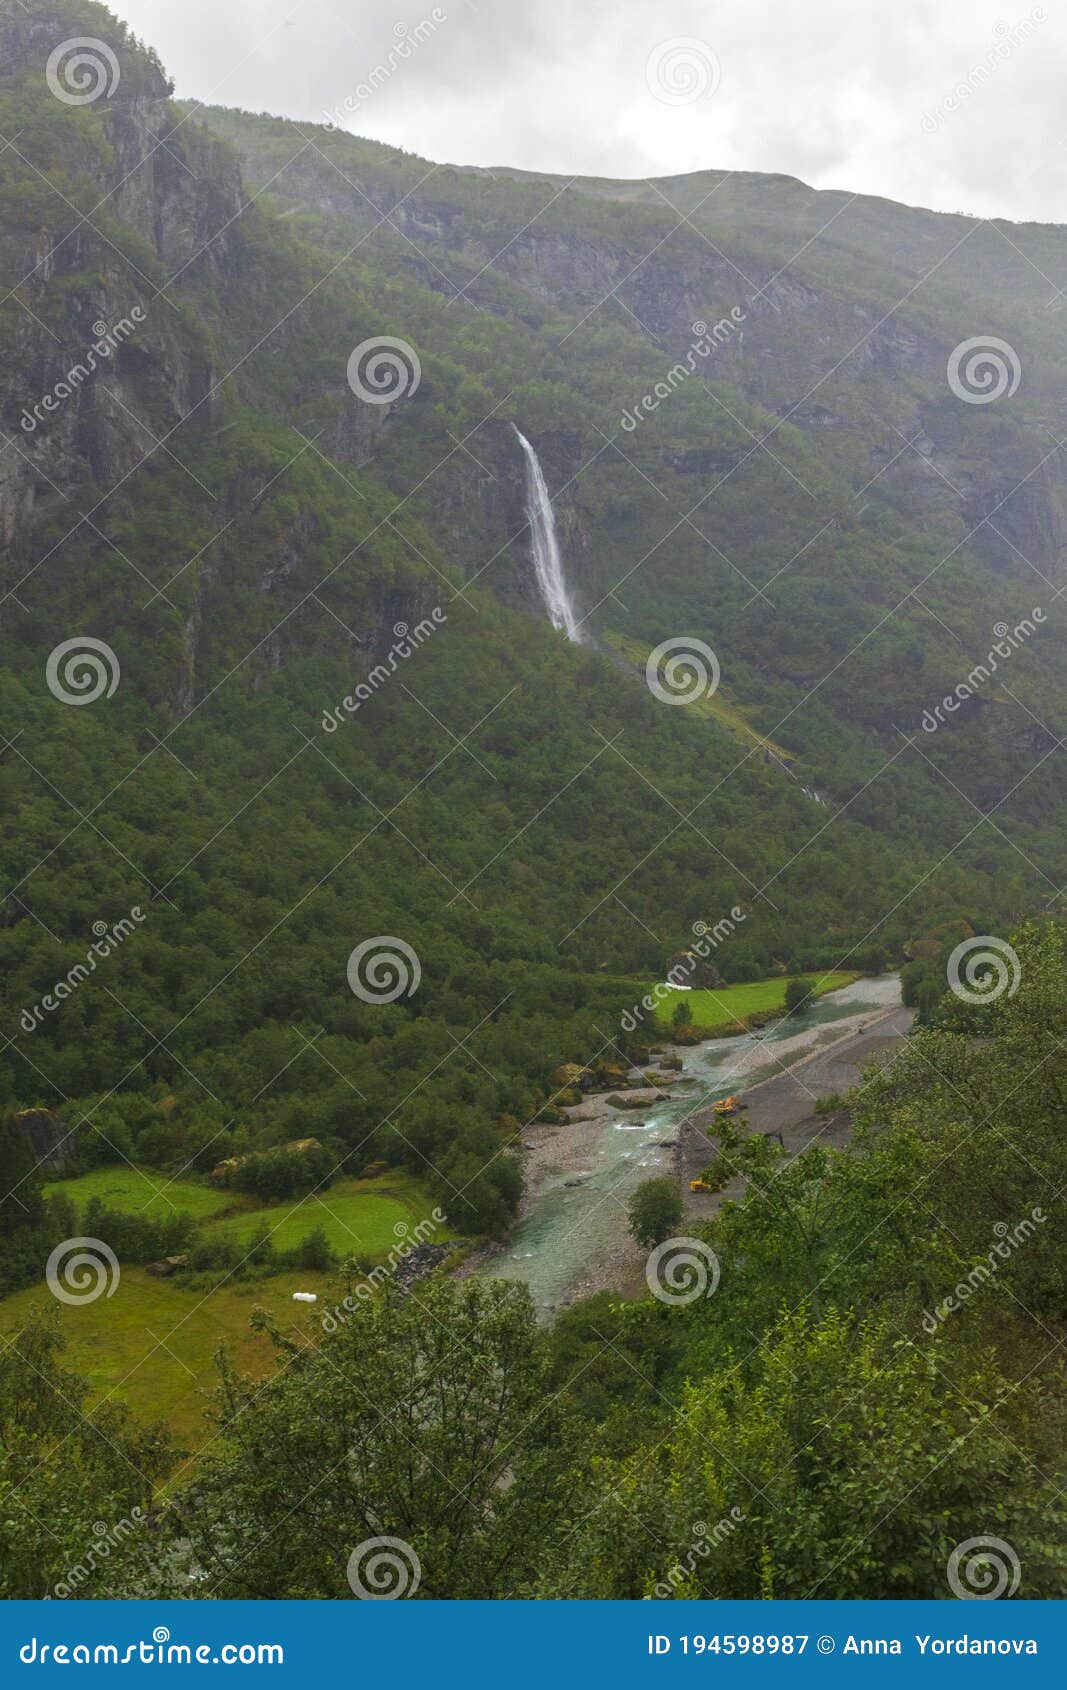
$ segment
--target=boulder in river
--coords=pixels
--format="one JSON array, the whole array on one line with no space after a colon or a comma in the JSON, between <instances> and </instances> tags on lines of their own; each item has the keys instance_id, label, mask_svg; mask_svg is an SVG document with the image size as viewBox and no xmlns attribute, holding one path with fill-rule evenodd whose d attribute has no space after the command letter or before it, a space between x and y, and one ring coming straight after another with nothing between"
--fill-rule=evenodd
<instances>
[{"instance_id":1,"label":"boulder in river","mask_svg":"<svg viewBox=\"0 0 1067 1690\"><path fill-rule=\"evenodd\" d=\"M596 1065L595 1074L595 1089L601 1090L608 1089L623 1089L629 1084L629 1069L623 1066L606 1062L600 1062Z\"/></svg>"}]
</instances>

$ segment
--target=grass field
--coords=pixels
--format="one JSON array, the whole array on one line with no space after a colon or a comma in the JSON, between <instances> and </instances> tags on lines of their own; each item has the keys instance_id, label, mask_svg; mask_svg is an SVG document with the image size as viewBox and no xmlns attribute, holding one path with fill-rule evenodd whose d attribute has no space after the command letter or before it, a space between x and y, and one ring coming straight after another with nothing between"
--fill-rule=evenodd
<instances>
[{"instance_id":1,"label":"grass field","mask_svg":"<svg viewBox=\"0 0 1067 1690\"><path fill-rule=\"evenodd\" d=\"M282 1330L319 1334L320 1315L344 1294L338 1275L301 1270L253 1279L232 1278L213 1290L189 1288L181 1275L159 1280L140 1267L123 1265L115 1294L79 1306L59 1302L41 1284L0 1300L0 1333L14 1337L34 1311L56 1320L65 1343L63 1364L90 1380L92 1405L106 1399L127 1404L142 1422L165 1419L183 1448L197 1449L213 1434L203 1414L218 1378L213 1359L220 1342L226 1345L239 1369L258 1377L270 1369L273 1352L268 1339L249 1330L249 1318L256 1306L268 1310ZM82 1213L93 1196L124 1212L169 1215L177 1209L195 1218L199 1237L248 1242L266 1222L276 1250L290 1249L321 1224L338 1259L351 1254L373 1261L383 1260L433 1214L433 1204L415 1179L394 1170L375 1180L342 1179L321 1194L256 1208L253 1198L188 1180L171 1182L157 1171L122 1165L51 1183L47 1191L66 1193ZM310 1308L292 1302L294 1290L317 1292L320 1304ZM454 1235L443 1227L426 1236L439 1243Z\"/></svg>"},{"instance_id":2,"label":"grass field","mask_svg":"<svg viewBox=\"0 0 1067 1690\"><path fill-rule=\"evenodd\" d=\"M214 1427L203 1417L218 1376L212 1359L220 1342L225 1342L239 1368L259 1378L271 1370L273 1349L266 1336L249 1331L249 1318L255 1306L266 1308L283 1330L319 1334L318 1320L340 1293L333 1276L307 1272L284 1274L253 1282L232 1281L207 1295L182 1289L179 1280L154 1280L142 1267L123 1267L115 1294L76 1307L59 1302L42 1286L29 1288L0 1301L0 1332L13 1339L35 1310L56 1321L66 1346L60 1363L89 1380L92 1387L90 1407L104 1399L128 1405L142 1423L166 1418L179 1444L192 1450L210 1439ZM291 1300L295 1289L318 1292L319 1305L306 1307Z\"/></svg>"},{"instance_id":3,"label":"grass field","mask_svg":"<svg viewBox=\"0 0 1067 1690\"><path fill-rule=\"evenodd\" d=\"M277 1250L290 1249L321 1224L337 1257L352 1253L377 1257L386 1255L421 1221L430 1217L433 1206L414 1181L396 1172L370 1182L350 1178L338 1180L332 1187L297 1204L295 1198L212 1223L209 1234L249 1243L265 1222L272 1230L272 1242Z\"/></svg>"},{"instance_id":4,"label":"grass field","mask_svg":"<svg viewBox=\"0 0 1067 1690\"><path fill-rule=\"evenodd\" d=\"M659 995L655 1014L657 1027L670 1027L678 1003L683 1000L691 1011L694 1027L713 1034L715 1030L755 1016L764 1017L770 1012L784 1008L787 976L724 987L716 990L671 991ZM800 975L810 986L815 996L820 996L849 984L859 977L856 972L840 971L823 974Z\"/></svg>"},{"instance_id":5,"label":"grass field","mask_svg":"<svg viewBox=\"0 0 1067 1690\"><path fill-rule=\"evenodd\" d=\"M179 1211L201 1221L233 1206L234 1194L188 1181L172 1180L157 1170L136 1168L126 1164L96 1169L80 1177L55 1181L46 1187L46 1195L61 1193L69 1197L82 1213L89 1200L100 1198L106 1206L131 1214L141 1214L164 1220Z\"/></svg>"}]
</instances>

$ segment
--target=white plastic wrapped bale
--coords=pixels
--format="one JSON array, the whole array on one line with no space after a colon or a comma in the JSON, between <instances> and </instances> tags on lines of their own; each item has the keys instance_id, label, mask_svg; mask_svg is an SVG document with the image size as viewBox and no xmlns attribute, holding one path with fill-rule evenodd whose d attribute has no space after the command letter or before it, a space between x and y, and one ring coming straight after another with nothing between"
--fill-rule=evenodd
<instances>
[{"instance_id":1,"label":"white plastic wrapped bale","mask_svg":"<svg viewBox=\"0 0 1067 1690\"><path fill-rule=\"evenodd\" d=\"M293 1300L312 1304L317 1302L317 1294L313 1293L297 1291L293 1293Z\"/></svg>"}]
</instances>

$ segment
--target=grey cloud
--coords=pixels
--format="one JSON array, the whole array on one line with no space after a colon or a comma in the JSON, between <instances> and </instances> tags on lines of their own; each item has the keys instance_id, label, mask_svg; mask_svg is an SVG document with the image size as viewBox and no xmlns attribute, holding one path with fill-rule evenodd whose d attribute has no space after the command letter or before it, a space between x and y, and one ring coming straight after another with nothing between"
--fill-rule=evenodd
<instances>
[{"instance_id":1,"label":"grey cloud","mask_svg":"<svg viewBox=\"0 0 1067 1690\"><path fill-rule=\"evenodd\" d=\"M981 215L1060 220L1065 172L1057 142L1067 41L1067 14L1048 0L1043 7L1021 0L906 0L725 0L718 5L625 0L436 0L438 21L401 59L396 30L434 20L434 0L226 0L116 0L131 27L155 46L176 79L178 94L319 122L350 99L378 64L390 70L345 126L441 162L511 165L560 173L632 176L725 167L796 175L818 187L842 188ZM715 56L722 74L715 92L682 106L657 99L645 84L648 55L671 36L693 38Z\"/></svg>"}]
</instances>

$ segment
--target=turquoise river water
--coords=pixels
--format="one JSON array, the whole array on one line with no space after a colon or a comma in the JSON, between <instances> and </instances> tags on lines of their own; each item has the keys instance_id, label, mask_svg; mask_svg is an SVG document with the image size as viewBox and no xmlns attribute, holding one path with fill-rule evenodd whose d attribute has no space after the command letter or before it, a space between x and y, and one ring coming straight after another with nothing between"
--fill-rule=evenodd
<instances>
[{"instance_id":1,"label":"turquoise river water","mask_svg":"<svg viewBox=\"0 0 1067 1690\"><path fill-rule=\"evenodd\" d=\"M642 1180L671 1168L671 1151L659 1147L658 1141L675 1137L678 1125L698 1101L705 1104L766 1078L776 1070L775 1046L809 1032L813 1049L818 1029L861 1012L887 1010L900 1001L899 977L863 978L819 1001L813 1008L751 1034L715 1040L677 1051L693 1084L681 1086L673 1097L651 1107L636 1120L624 1117L606 1120L577 1185L564 1183L576 1177L573 1170L547 1176L505 1250L484 1267L486 1275L524 1281L543 1315L560 1305L602 1254L616 1250L630 1193ZM733 1073L739 1054L752 1048L767 1052L767 1059L738 1077ZM798 1048L796 1061L809 1052Z\"/></svg>"}]
</instances>

